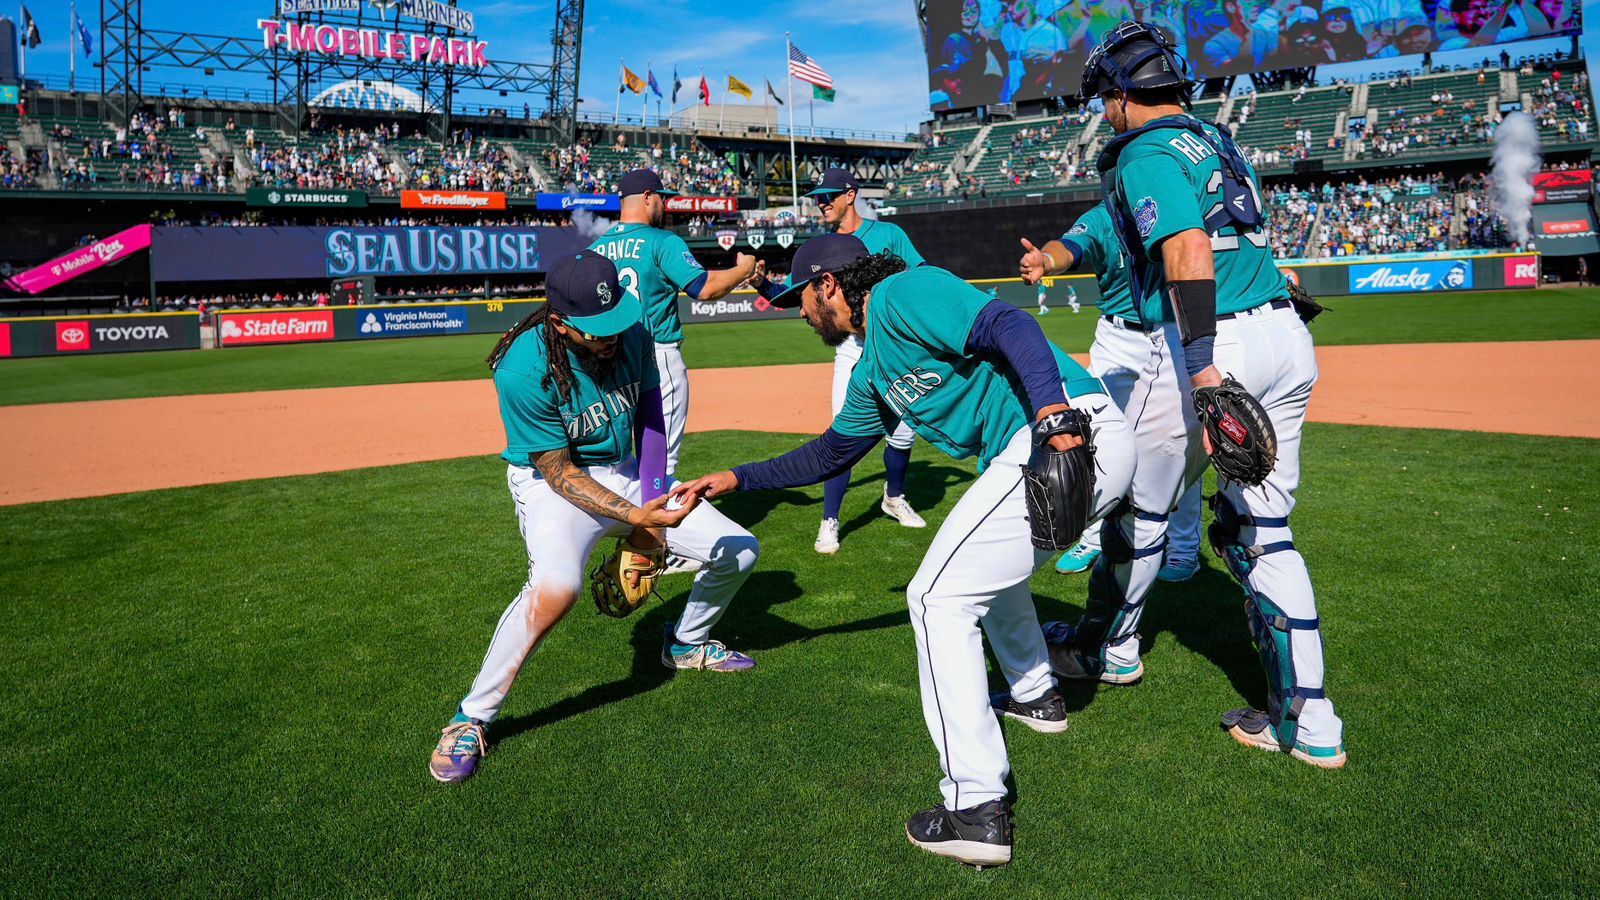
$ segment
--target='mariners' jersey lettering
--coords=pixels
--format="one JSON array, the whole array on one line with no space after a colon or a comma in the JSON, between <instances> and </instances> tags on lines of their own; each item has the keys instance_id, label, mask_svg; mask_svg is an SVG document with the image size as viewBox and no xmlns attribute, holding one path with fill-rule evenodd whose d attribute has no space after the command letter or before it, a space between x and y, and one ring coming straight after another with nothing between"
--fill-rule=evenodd
<instances>
[{"instance_id":1,"label":"'mariners' jersey lettering","mask_svg":"<svg viewBox=\"0 0 1600 900\"><path fill-rule=\"evenodd\" d=\"M938 373L928 371L921 367L916 367L910 372L892 380L884 393L885 401L897 415L903 416L907 407L945 382Z\"/></svg>"},{"instance_id":2,"label":"'mariners' jersey lettering","mask_svg":"<svg viewBox=\"0 0 1600 900\"><path fill-rule=\"evenodd\" d=\"M576 440L594 433L609 424L613 418L628 412L635 407L641 386L637 381L619 387L605 394L601 401L593 402L575 416L565 417L565 426L569 439Z\"/></svg>"}]
</instances>

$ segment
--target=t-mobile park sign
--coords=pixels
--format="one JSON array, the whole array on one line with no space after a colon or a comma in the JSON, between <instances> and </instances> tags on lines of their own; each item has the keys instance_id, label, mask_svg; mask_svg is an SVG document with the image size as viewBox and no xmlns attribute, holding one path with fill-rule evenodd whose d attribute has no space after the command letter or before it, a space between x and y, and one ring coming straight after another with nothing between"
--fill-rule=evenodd
<instances>
[{"instance_id":1,"label":"t-mobile park sign","mask_svg":"<svg viewBox=\"0 0 1600 900\"><path fill-rule=\"evenodd\" d=\"M481 68L487 67L486 42L467 39L403 33L364 28L261 19L256 22L262 34L264 49L280 48L292 53L313 53L328 56L357 57L365 59L466 66Z\"/></svg>"}]
</instances>

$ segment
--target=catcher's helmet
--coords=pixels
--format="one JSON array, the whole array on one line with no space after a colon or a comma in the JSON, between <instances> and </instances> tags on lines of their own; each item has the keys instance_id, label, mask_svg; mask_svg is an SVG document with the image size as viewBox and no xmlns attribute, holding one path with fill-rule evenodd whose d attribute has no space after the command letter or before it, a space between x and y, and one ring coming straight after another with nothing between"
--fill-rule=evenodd
<instances>
[{"instance_id":1,"label":"catcher's helmet","mask_svg":"<svg viewBox=\"0 0 1600 900\"><path fill-rule=\"evenodd\" d=\"M1108 90L1130 91L1189 85L1193 82L1187 62L1182 58L1169 40L1155 27L1136 21L1123 21L1091 53L1086 62L1077 99L1084 104Z\"/></svg>"}]
</instances>

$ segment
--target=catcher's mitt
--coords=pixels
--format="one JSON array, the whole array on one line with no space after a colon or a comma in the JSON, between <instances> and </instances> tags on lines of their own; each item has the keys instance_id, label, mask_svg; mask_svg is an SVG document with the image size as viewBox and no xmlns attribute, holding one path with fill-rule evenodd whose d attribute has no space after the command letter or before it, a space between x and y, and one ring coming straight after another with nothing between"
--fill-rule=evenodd
<instances>
[{"instance_id":1,"label":"catcher's mitt","mask_svg":"<svg viewBox=\"0 0 1600 900\"><path fill-rule=\"evenodd\" d=\"M1079 539L1093 513L1095 472L1088 415L1076 409L1068 409L1037 422L1032 429L1033 450L1029 461L1022 469L1032 544L1039 550L1057 551L1069 548ZM1070 434L1082 437L1084 444L1064 452L1055 451L1048 444L1049 438L1059 434Z\"/></svg>"},{"instance_id":2,"label":"catcher's mitt","mask_svg":"<svg viewBox=\"0 0 1600 900\"><path fill-rule=\"evenodd\" d=\"M649 550L641 550L631 545L625 537L618 540L613 552L590 574L591 592L599 613L618 618L625 618L645 603L653 593L655 584L663 568L666 551L665 545ZM636 587L629 584L627 573L638 573L638 582Z\"/></svg>"},{"instance_id":3,"label":"catcher's mitt","mask_svg":"<svg viewBox=\"0 0 1600 900\"><path fill-rule=\"evenodd\" d=\"M1276 463L1278 444L1274 428L1264 408L1242 385L1231 377L1227 377L1220 386L1193 389L1193 400L1196 413L1210 440L1212 463L1220 477L1252 486L1261 485Z\"/></svg>"}]
</instances>

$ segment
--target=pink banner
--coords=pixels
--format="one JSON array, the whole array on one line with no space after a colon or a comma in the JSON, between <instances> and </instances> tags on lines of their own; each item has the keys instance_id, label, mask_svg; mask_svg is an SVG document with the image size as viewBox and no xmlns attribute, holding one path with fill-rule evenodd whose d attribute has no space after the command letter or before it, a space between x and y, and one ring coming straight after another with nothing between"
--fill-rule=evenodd
<instances>
[{"instance_id":1,"label":"pink banner","mask_svg":"<svg viewBox=\"0 0 1600 900\"><path fill-rule=\"evenodd\" d=\"M6 285L9 289L29 294L37 294L101 267L121 260L138 251L147 249L151 246L152 225L145 224L128 229L18 274L7 280Z\"/></svg>"}]
</instances>

